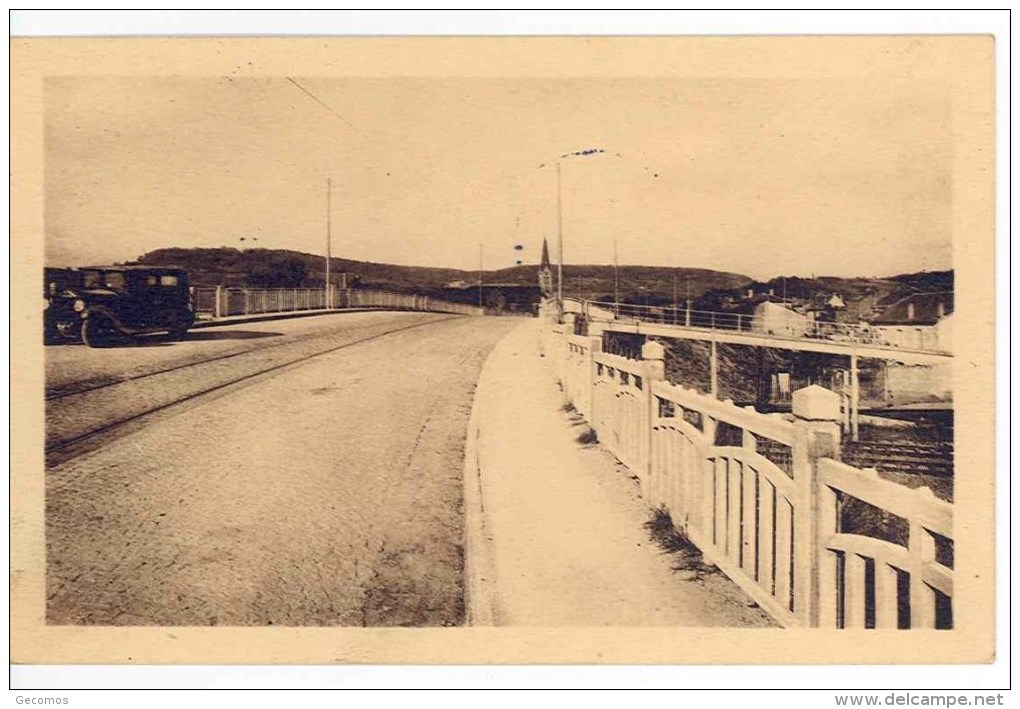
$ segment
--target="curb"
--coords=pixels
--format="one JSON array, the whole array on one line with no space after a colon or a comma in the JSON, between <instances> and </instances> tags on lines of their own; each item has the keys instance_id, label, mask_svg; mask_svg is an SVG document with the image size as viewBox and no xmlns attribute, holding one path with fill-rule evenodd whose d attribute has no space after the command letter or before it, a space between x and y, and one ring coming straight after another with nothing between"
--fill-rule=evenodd
<instances>
[{"instance_id":1,"label":"curb","mask_svg":"<svg viewBox=\"0 0 1020 709\"><path fill-rule=\"evenodd\" d=\"M345 308L343 309L303 311L294 311L279 313L269 313L256 315L236 317L232 319L226 318L215 320L198 320L188 330L268 321L350 313L367 312L429 312L427 311L411 311L391 310L376 308Z\"/></svg>"},{"instance_id":2,"label":"curb","mask_svg":"<svg viewBox=\"0 0 1020 709\"><path fill-rule=\"evenodd\" d=\"M464 455L463 489L464 511L464 576L465 626L495 626L499 624L496 597L497 581L484 505L480 443L482 432L480 426L480 405L493 364L495 354L505 339L516 330L512 328L491 350L480 372L473 399L467 428Z\"/></svg>"}]
</instances>

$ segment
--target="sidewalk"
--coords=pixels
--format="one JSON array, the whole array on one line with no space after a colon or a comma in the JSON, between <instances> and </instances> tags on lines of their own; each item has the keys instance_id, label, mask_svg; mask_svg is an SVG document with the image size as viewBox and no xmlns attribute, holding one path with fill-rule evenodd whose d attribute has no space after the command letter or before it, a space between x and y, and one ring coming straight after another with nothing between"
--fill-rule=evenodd
<instances>
[{"instance_id":1,"label":"sidewalk","mask_svg":"<svg viewBox=\"0 0 1020 709\"><path fill-rule=\"evenodd\" d=\"M539 346L539 321L529 321L512 330L494 349L480 376L468 439L465 484L468 623L475 625L571 626L699 626L760 627L774 625L720 572L705 574L673 570L676 558L652 541L645 526L652 516L625 468L603 449L579 445L577 437L584 427L562 410L563 398Z\"/></svg>"}]
</instances>

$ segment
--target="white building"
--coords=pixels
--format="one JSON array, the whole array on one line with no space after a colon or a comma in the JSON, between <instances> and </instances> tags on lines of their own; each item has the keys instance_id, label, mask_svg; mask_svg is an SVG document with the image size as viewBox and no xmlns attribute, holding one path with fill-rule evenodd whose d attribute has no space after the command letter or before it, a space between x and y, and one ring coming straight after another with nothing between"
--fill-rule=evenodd
<instances>
[{"instance_id":1,"label":"white building","mask_svg":"<svg viewBox=\"0 0 1020 709\"><path fill-rule=\"evenodd\" d=\"M760 334L798 337L802 336L811 329L811 320L803 314L794 311L786 305L769 301L764 301L755 307L751 330Z\"/></svg>"}]
</instances>

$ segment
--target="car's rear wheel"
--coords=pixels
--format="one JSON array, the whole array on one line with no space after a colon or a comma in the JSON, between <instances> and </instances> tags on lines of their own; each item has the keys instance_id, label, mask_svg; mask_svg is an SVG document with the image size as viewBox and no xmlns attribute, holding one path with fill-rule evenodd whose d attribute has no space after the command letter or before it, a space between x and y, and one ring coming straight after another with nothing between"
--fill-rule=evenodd
<instances>
[{"instance_id":1,"label":"car's rear wheel","mask_svg":"<svg viewBox=\"0 0 1020 709\"><path fill-rule=\"evenodd\" d=\"M120 336L109 320L101 316L92 316L85 319L82 324L81 336L84 343L89 347L96 348L109 347L116 343Z\"/></svg>"}]
</instances>

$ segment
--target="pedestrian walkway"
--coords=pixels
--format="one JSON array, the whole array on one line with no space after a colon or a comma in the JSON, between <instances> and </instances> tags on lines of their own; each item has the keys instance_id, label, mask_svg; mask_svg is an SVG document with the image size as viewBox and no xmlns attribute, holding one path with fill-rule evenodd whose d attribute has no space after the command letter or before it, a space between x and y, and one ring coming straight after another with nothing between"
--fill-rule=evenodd
<instances>
[{"instance_id":1,"label":"pedestrian walkway","mask_svg":"<svg viewBox=\"0 0 1020 709\"><path fill-rule=\"evenodd\" d=\"M767 626L772 624L731 582L717 572L704 576L673 570L674 557L651 540L645 525L652 516L626 469L598 446L586 446L576 440L585 427L563 409L563 396L540 349L538 320L522 323L498 344L484 367L477 390L467 450L465 489L467 515L468 623L478 625L579 626Z\"/></svg>"}]
</instances>

